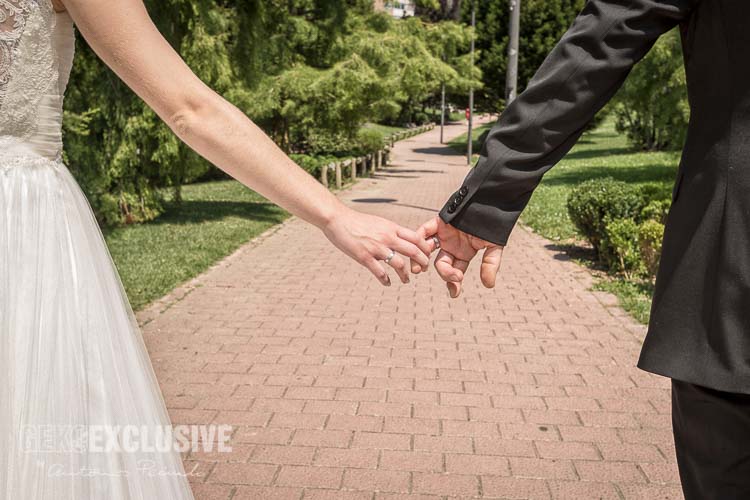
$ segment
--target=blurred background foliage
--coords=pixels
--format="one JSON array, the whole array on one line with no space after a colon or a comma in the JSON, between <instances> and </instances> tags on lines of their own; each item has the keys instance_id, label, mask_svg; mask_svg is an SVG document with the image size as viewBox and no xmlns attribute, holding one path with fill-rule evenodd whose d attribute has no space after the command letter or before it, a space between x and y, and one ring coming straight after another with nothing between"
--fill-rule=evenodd
<instances>
[{"instance_id":1,"label":"blurred background foliage","mask_svg":"<svg viewBox=\"0 0 750 500\"><path fill-rule=\"evenodd\" d=\"M312 172L319 170L322 159L365 153L378 142L370 124L404 127L436 119L443 84L455 118L464 113L469 88L475 88L477 111L499 113L503 110L508 32L508 0L476 0L476 64L473 68L469 57L471 0L417 0L415 16L399 20L373 9L373 0L146 0L146 5L158 28L202 80L240 108L303 166ZM66 99L64 127L67 163L86 192L101 223L107 226L151 220L163 212L165 195L179 204L184 184L225 176L180 143L158 117L98 60L80 37L73 72ZM689 117L679 36L676 31L661 39L643 62L637 65L617 96L591 124L600 125L607 114L614 115L617 130L637 149L668 150L681 147ZM581 9L585 0L522 0L518 89L521 91Z\"/></svg>"},{"instance_id":2,"label":"blurred background foliage","mask_svg":"<svg viewBox=\"0 0 750 500\"><path fill-rule=\"evenodd\" d=\"M434 106L443 84L454 93L465 93L470 85L481 86L481 71L470 69L467 57L471 29L455 21L426 22L421 16L400 20L374 10L369 0L146 0L148 10L160 31L202 80L244 111L287 152L299 155L337 156L359 151L375 140L362 130L366 122L404 125L428 121L427 106ZM100 62L84 41L79 37L71 84L66 96L64 127L67 163L86 192L100 221L107 226L151 220L163 211L165 187L172 190L171 198L179 202L183 184L223 175L183 145L146 105Z\"/></svg>"}]
</instances>

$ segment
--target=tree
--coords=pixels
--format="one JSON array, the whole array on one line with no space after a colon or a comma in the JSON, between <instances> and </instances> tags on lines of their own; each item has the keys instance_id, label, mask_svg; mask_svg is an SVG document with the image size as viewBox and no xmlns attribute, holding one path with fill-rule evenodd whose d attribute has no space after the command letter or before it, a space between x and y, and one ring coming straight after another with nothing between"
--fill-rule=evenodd
<instances>
[{"instance_id":1,"label":"tree","mask_svg":"<svg viewBox=\"0 0 750 500\"><path fill-rule=\"evenodd\" d=\"M583 7L584 0L523 0L521 11L520 47L519 56L518 91L522 91L537 69ZM481 54L478 61L484 86L476 95L477 105L481 110L500 111L504 107L505 77L507 58L509 11L509 0L485 0L476 2L477 14L477 36L476 45ZM462 4L462 17L466 23L470 17L471 2L465 0Z\"/></svg>"},{"instance_id":2,"label":"tree","mask_svg":"<svg viewBox=\"0 0 750 500\"><path fill-rule=\"evenodd\" d=\"M416 15L434 22L444 20L448 20L459 21L461 14L461 0L418 0L416 3Z\"/></svg>"},{"instance_id":3,"label":"tree","mask_svg":"<svg viewBox=\"0 0 750 500\"><path fill-rule=\"evenodd\" d=\"M458 92L472 83L478 87L480 74L468 70L462 51L469 37L466 28L456 23L429 24L416 17L399 21L373 11L370 0L146 0L146 5L158 28L201 79L245 112L289 153L342 154L357 148L361 138L357 134L366 121L399 120L406 123L417 119L418 109L438 93L442 82ZM163 207L162 193L170 187L179 202L182 185L215 173L215 169L179 141L157 116L100 62L80 37L66 103L64 126L67 163L87 194L101 222L108 224L138 222L158 216Z\"/></svg>"},{"instance_id":4,"label":"tree","mask_svg":"<svg viewBox=\"0 0 750 500\"><path fill-rule=\"evenodd\" d=\"M683 146L690 113L687 97L686 80L679 32L675 29L660 38L645 58L637 64L614 99L614 109L617 130L626 133L630 141L638 147L649 150L676 149Z\"/></svg>"}]
</instances>

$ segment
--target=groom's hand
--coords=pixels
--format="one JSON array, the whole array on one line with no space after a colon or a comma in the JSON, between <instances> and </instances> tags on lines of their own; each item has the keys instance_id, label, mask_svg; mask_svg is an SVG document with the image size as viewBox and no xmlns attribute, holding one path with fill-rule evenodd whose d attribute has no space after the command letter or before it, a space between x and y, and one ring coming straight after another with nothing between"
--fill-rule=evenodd
<instances>
[{"instance_id":1,"label":"groom's hand","mask_svg":"<svg viewBox=\"0 0 750 500\"><path fill-rule=\"evenodd\" d=\"M484 286L488 288L494 288L501 262L503 247L463 232L446 223L436 216L421 226L417 231L418 237L430 240L437 238L440 250L434 264L438 273L446 282L451 297L455 298L460 295L465 272L471 260L480 250L484 250L480 272L480 277Z\"/></svg>"}]
</instances>

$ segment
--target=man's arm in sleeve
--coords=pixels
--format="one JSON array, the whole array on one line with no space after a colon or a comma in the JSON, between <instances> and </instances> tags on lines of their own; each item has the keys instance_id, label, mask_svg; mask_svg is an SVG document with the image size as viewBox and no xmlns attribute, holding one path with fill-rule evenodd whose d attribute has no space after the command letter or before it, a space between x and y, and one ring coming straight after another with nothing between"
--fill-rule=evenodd
<instances>
[{"instance_id":1,"label":"man's arm in sleeve","mask_svg":"<svg viewBox=\"0 0 750 500\"><path fill-rule=\"evenodd\" d=\"M496 244L505 245L513 227L543 175L571 149L591 119L617 91L634 65L649 51L658 37L689 17L698 0L589 0L572 25L549 54L524 91L509 104L489 133L478 161L461 186L441 210L439 217L459 230Z\"/></svg>"}]
</instances>

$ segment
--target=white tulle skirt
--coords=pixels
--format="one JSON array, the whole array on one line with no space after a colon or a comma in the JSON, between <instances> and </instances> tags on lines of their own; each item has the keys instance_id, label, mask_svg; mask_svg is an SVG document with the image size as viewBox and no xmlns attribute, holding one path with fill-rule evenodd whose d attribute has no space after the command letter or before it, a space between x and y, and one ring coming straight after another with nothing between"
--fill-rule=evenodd
<instances>
[{"instance_id":1,"label":"white tulle skirt","mask_svg":"<svg viewBox=\"0 0 750 500\"><path fill-rule=\"evenodd\" d=\"M10 500L160 500L193 498L178 450L155 446L124 444L122 429L156 435L170 424L169 418L142 338L92 211L75 180L61 163L38 158L0 156L0 498Z\"/></svg>"}]
</instances>

